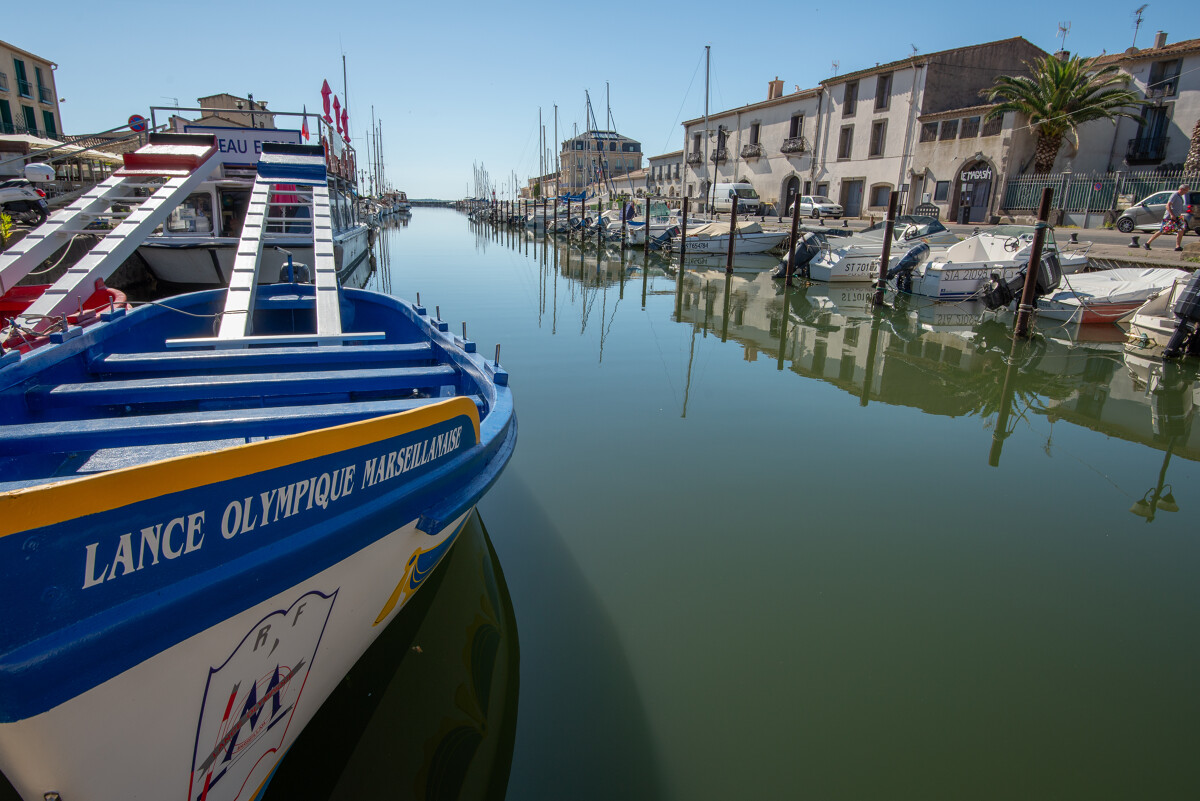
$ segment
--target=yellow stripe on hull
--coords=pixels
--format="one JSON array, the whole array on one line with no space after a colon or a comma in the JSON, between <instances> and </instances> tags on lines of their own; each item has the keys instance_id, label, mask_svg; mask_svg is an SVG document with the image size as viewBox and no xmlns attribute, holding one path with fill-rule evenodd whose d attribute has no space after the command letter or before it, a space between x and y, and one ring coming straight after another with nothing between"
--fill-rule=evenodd
<instances>
[{"instance_id":1,"label":"yellow stripe on hull","mask_svg":"<svg viewBox=\"0 0 1200 801\"><path fill-rule=\"evenodd\" d=\"M157 497L273 469L355 448L425 428L462 415L471 419L477 443L480 437L480 421L474 400L458 396L429 406L385 416L203 453L186 455L63 481L0 493L0 537L67 521L86 515L108 511Z\"/></svg>"}]
</instances>

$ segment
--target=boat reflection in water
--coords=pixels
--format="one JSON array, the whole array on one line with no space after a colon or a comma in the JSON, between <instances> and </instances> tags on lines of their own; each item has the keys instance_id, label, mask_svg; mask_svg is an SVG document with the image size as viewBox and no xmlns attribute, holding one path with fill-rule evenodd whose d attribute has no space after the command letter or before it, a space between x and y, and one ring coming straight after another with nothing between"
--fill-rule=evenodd
<instances>
[{"instance_id":1,"label":"boat reflection in water","mask_svg":"<svg viewBox=\"0 0 1200 801\"><path fill-rule=\"evenodd\" d=\"M1130 510L1152 521L1157 511L1174 509L1166 471L1172 456L1200 462L1200 440L1190 424L1198 390L1195 367L1165 365L1124 349L1124 331L1116 326L1070 326L1040 320L1036 337L1028 341L1013 341L1011 316L994 316L977 303L940 303L912 296L888 297L892 305L875 311L872 288L819 284L788 288L764 274L752 278L705 270L684 273L678 299L677 318L700 332L743 343L746 362L774 356L777 368L837 386L859 398L860 405L876 402L918 409L930 415L976 416L992 420L988 462L998 466L1003 446L1018 420L1038 415L1051 423L1064 422L1165 452L1164 464L1153 487Z\"/></svg>"},{"instance_id":2,"label":"boat reflection in water","mask_svg":"<svg viewBox=\"0 0 1200 801\"><path fill-rule=\"evenodd\" d=\"M519 650L516 623L503 573L477 511L473 514L448 555L407 609L414 614L398 617L363 656L314 717L281 764L267 789L265 799L459 798L464 799L502 798L507 785L516 726L519 671Z\"/></svg>"}]
</instances>

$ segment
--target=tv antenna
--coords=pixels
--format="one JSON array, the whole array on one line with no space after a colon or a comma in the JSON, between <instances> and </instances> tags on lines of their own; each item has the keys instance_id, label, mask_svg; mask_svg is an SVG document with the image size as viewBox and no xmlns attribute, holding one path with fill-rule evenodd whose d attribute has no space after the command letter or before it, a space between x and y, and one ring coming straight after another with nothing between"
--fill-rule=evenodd
<instances>
[{"instance_id":1,"label":"tv antenna","mask_svg":"<svg viewBox=\"0 0 1200 801\"><path fill-rule=\"evenodd\" d=\"M1143 4L1134 11L1135 17L1135 29L1132 46L1136 48L1136 39L1142 20L1142 16L1145 10L1148 6L1148 4Z\"/></svg>"},{"instance_id":2,"label":"tv antenna","mask_svg":"<svg viewBox=\"0 0 1200 801\"><path fill-rule=\"evenodd\" d=\"M1060 39L1060 51L1065 51L1065 41L1071 27L1071 22L1069 21L1058 23L1058 35Z\"/></svg>"},{"instance_id":3,"label":"tv antenna","mask_svg":"<svg viewBox=\"0 0 1200 801\"><path fill-rule=\"evenodd\" d=\"M840 65L839 61L835 60L831 62L831 67L834 75L836 76Z\"/></svg>"},{"instance_id":4,"label":"tv antenna","mask_svg":"<svg viewBox=\"0 0 1200 801\"><path fill-rule=\"evenodd\" d=\"M175 108L179 108L179 100L177 97L167 96L159 96L163 99L168 99L173 100Z\"/></svg>"}]
</instances>

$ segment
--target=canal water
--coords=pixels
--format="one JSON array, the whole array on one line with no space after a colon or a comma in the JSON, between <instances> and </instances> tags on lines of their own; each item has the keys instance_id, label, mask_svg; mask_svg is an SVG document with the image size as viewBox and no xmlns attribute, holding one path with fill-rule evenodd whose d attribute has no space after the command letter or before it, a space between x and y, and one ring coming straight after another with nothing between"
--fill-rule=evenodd
<instances>
[{"instance_id":1,"label":"canal water","mask_svg":"<svg viewBox=\"0 0 1200 801\"><path fill-rule=\"evenodd\" d=\"M864 287L783 287L763 269L772 259L748 259L727 279L722 262L690 261L682 277L670 261L576 245L554 247L476 225L453 210L416 209L407 224L389 223L377 244L367 285L419 300L492 357L497 343L516 398L520 435L515 457L403 625L390 629L289 756L271 788L273 797L591 799L1182 799L1200 796L1200 600L1197 596L1200 544L1195 370L1169 370L1122 348L1120 332L1041 328L1034 341L1012 346L1010 321L972 307L893 299L877 314Z\"/></svg>"}]
</instances>

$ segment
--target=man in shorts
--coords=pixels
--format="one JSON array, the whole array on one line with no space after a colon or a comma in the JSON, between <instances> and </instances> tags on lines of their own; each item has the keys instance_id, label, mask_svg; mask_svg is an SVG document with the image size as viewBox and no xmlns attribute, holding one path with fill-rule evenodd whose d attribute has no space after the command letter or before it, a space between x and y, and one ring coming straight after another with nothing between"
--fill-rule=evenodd
<instances>
[{"instance_id":1,"label":"man in shorts","mask_svg":"<svg viewBox=\"0 0 1200 801\"><path fill-rule=\"evenodd\" d=\"M1144 244L1145 250L1150 250L1153 241L1165 233L1176 233L1176 244L1175 251L1182 251L1182 238L1187 229L1186 220L1183 216L1188 206L1188 196L1189 186L1185 184L1180 186L1176 192L1170 196L1159 231L1152 235Z\"/></svg>"}]
</instances>

